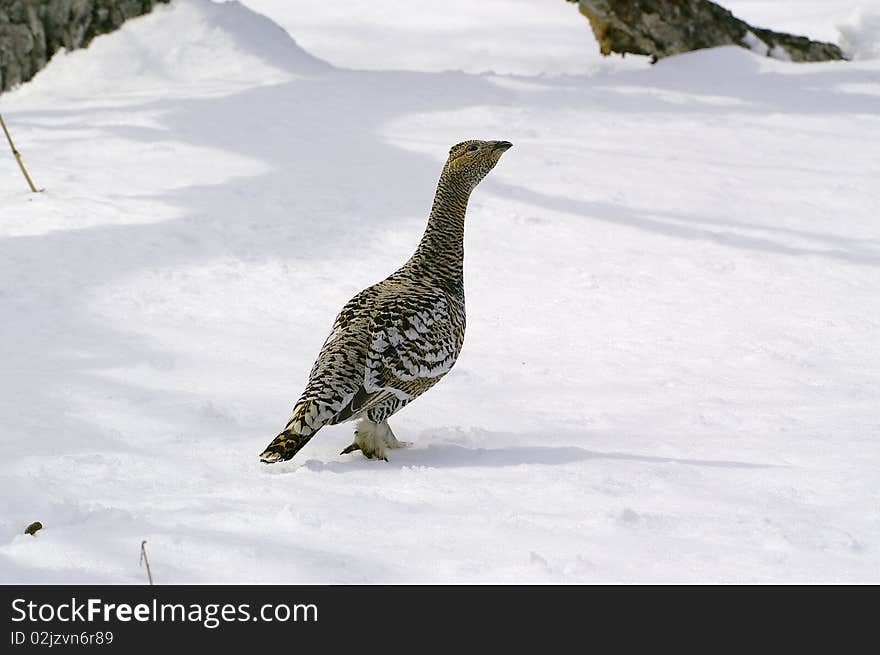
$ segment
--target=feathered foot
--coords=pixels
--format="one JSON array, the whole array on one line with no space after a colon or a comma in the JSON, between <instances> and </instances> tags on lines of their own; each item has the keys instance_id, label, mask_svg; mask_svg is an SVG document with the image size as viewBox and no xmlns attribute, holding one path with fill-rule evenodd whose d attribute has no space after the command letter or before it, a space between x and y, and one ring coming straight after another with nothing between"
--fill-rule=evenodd
<instances>
[{"instance_id":1,"label":"feathered foot","mask_svg":"<svg viewBox=\"0 0 880 655\"><path fill-rule=\"evenodd\" d=\"M260 455L261 462L268 464L289 460L310 440L313 434L308 436L296 433L290 430L285 430L274 439Z\"/></svg>"},{"instance_id":2,"label":"feathered foot","mask_svg":"<svg viewBox=\"0 0 880 655\"><path fill-rule=\"evenodd\" d=\"M353 443L343 450L340 454L347 454L359 450L369 459L381 459L388 462L385 450L404 447L410 444L398 441L387 422L376 423L365 418L360 419L355 429L355 439Z\"/></svg>"}]
</instances>

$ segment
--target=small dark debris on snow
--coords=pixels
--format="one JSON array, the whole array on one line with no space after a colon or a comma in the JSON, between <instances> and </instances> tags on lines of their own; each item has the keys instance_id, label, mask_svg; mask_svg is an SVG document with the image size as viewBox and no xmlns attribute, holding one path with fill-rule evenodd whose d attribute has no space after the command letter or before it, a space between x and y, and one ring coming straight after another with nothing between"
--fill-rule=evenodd
<instances>
[{"instance_id":1,"label":"small dark debris on snow","mask_svg":"<svg viewBox=\"0 0 880 655\"><path fill-rule=\"evenodd\" d=\"M27 526L24 532L32 536L35 536L36 532L43 528L43 523L36 521Z\"/></svg>"}]
</instances>

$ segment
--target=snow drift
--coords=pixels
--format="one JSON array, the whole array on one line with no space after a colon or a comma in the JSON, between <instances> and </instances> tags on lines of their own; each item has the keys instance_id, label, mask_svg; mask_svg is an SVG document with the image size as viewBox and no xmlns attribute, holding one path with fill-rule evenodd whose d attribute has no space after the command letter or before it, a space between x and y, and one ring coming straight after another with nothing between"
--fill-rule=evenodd
<instances>
[{"instance_id":1,"label":"snow drift","mask_svg":"<svg viewBox=\"0 0 880 655\"><path fill-rule=\"evenodd\" d=\"M0 362L0 579L4 582L144 582L137 549L146 538L156 583L878 581L880 465L880 320L877 60L803 66L768 60L737 48L695 53L648 65L607 62L608 73L575 76L382 70L394 45L354 72L325 50L317 62L268 20L237 4L180 1L54 62L31 83L0 98L1 108L43 194L28 194L13 161L0 156ZM411 254L424 226L440 167L451 144L470 137L507 139L517 144L471 199L466 238L467 338L460 361L442 384L396 417L397 436L416 443L384 464L337 454L350 440L349 425L324 429L291 464L263 467L256 456L286 418L336 312L353 293L390 273ZM425 50L448 62L450 42L413 8ZM312 3L311 31L332 23L338 5ZM275 3L278 20L295 28L300 4ZM506 48L502 13L490 49ZM544 51L529 66L550 71L554 60ZM45 526L35 537L21 533L35 519Z\"/></svg>"}]
</instances>

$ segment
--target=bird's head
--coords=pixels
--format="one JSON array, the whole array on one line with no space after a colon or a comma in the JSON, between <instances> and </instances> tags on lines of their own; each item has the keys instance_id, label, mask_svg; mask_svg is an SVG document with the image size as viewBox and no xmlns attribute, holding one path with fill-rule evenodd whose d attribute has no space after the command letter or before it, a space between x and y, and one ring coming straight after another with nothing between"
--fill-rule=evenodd
<instances>
[{"instance_id":1,"label":"bird's head","mask_svg":"<svg viewBox=\"0 0 880 655\"><path fill-rule=\"evenodd\" d=\"M469 191L476 187L498 162L502 154L513 146L509 141L491 141L469 140L455 145L450 149L449 156L444 168L444 174L451 183L465 185Z\"/></svg>"}]
</instances>

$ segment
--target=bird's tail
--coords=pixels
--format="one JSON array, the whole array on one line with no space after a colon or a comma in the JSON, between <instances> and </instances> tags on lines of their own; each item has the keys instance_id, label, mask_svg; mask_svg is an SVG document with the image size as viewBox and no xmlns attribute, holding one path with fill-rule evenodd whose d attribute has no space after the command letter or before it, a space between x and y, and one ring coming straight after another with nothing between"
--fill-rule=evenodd
<instances>
[{"instance_id":1,"label":"bird's tail","mask_svg":"<svg viewBox=\"0 0 880 655\"><path fill-rule=\"evenodd\" d=\"M260 461L267 464L275 463L291 459L311 438L314 435L305 435L299 434L292 430L285 430L277 436L273 440L260 455Z\"/></svg>"},{"instance_id":2,"label":"bird's tail","mask_svg":"<svg viewBox=\"0 0 880 655\"><path fill-rule=\"evenodd\" d=\"M277 435L261 454L259 459L264 463L275 463L291 459L315 434L320 426L314 427L310 424L315 418L316 412L311 403L303 403L294 408L291 418L283 431Z\"/></svg>"}]
</instances>

